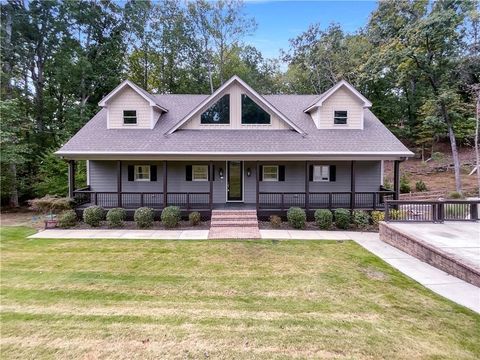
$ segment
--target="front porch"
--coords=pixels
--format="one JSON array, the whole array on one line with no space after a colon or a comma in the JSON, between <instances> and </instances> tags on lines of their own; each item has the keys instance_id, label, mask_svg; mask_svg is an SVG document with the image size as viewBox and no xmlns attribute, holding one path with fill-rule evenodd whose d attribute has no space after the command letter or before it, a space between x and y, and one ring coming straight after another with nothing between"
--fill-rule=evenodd
<instances>
[{"instance_id":1,"label":"front porch","mask_svg":"<svg viewBox=\"0 0 480 360\"><path fill-rule=\"evenodd\" d=\"M304 208L310 216L317 209L329 209L333 210L338 208L370 210L383 210L387 199L398 199L399 191L399 161L395 161L394 191L385 189L380 183L380 162L344 161L329 162L336 167L336 181L328 183L315 182L309 174L313 165L326 163L311 161L270 161L235 161L237 170L238 178L233 178L232 161L162 161L150 162L155 172L155 182L132 182L129 175L131 164L141 162L123 161L97 161L90 165L90 185L85 188L75 190L75 161L69 160L69 181L70 195L75 201L76 206L79 211L91 205L98 205L107 208L121 207L129 211L145 206L160 211L167 206L179 206L184 213L198 211L208 217L213 209L256 209L259 217L274 214L284 215L291 206ZM272 163L280 164L283 180L275 182L262 180L262 167ZM203 181L188 181L188 167L198 163L208 167L208 178ZM229 194L234 192L238 198L231 202Z\"/></svg>"}]
</instances>

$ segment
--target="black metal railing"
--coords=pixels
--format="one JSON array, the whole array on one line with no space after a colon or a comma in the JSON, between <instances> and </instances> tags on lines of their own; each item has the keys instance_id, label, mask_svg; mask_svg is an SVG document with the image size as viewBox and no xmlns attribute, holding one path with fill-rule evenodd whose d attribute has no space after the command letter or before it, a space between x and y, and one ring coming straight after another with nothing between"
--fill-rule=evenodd
<instances>
[{"instance_id":1,"label":"black metal railing","mask_svg":"<svg viewBox=\"0 0 480 360\"><path fill-rule=\"evenodd\" d=\"M108 208L121 207L127 209L135 209L141 207L150 207L156 209L163 209L166 200L166 206L172 205L178 206L183 210L208 209L211 207L210 192L195 193L187 192L169 192L166 199L163 192L102 192L92 191L85 188L74 191L74 200L77 207L84 207L92 205L96 205Z\"/></svg>"},{"instance_id":2,"label":"black metal railing","mask_svg":"<svg viewBox=\"0 0 480 360\"><path fill-rule=\"evenodd\" d=\"M385 207L385 221L390 222L435 222L442 223L445 221L479 221L479 212L480 200L449 200L427 201L387 200Z\"/></svg>"},{"instance_id":3,"label":"black metal railing","mask_svg":"<svg viewBox=\"0 0 480 360\"><path fill-rule=\"evenodd\" d=\"M294 206L311 209L325 209L348 208L372 210L383 209L386 200L393 197L393 191L387 191L365 192L310 192L307 197L305 192L259 192L258 210L286 210L290 207Z\"/></svg>"}]
</instances>

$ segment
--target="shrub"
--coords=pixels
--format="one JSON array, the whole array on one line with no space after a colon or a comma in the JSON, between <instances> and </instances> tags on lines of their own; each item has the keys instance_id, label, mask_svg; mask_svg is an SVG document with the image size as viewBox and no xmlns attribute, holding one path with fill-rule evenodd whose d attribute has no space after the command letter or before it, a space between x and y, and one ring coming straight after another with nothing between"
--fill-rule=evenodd
<instances>
[{"instance_id":1,"label":"shrub","mask_svg":"<svg viewBox=\"0 0 480 360\"><path fill-rule=\"evenodd\" d=\"M383 187L386 189L393 190L393 183L387 179L386 180L385 178Z\"/></svg>"},{"instance_id":2,"label":"shrub","mask_svg":"<svg viewBox=\"0 0 480 360\"><path fill-rule=\"evenodd\" d=\"M379 224L379 222L384 221L385 217L385 213L382 211L372 211L371 214L372 221L375 226L378 226Z\"/></svg>"},{"instance_id":3,"label":"shrub","mask_svg":"<svg viewBox=\"0 0 480 360\"><path fill-rule=\"evenodd\" d=\"M64 228L69 228L75 226L77 222L77 216L74 210L67 210L63 212L62 212L59 217L58 222L59 227Z\"/></svg>"},{"instance_id":4,"label":"shrub","mask_svg":"<svg viewBox=\"0 0 480 360\"><path fill-rule=\"evenodd\" d=\"M29 205L32 210L46 214L52 212L67 210L71 208L72 200L71 198L47 195L46 196L28 201Z\"/></svg>"},{"instance_id":5,"label":"shrub","mask_svg":"<svg viewBox=\"0 0 480 360\"><path fill-rule=\"evenodd\" d=\"M362 229L366 228L369 224L370 218L369 214L365 211L361 210L355 210L353 213L353 222L357 228Z\"/></svg>"},{"instance_id":6,"label":"shrub","mask_svg":"<svg viewBox=\"0 0 480 360\"><path fill-rule=\"evenodd\" d=\"M400 192L403 193L410 193L411 191L411 187L409 182L407 178L408 177L402 176L400 180Z\"/></svg>"},{"instance_id":7,"label":"shrub","mask_svg":"<svg viewBox=\"0 0 480 360\"><path fill-rule=\"evenodd\" d=\"M154 222L154 210L151 208L145 207L141 207L137 209L136 208L134 215L134 220L139 228L148 228L152 226Z\"/></svg>"},{"instance_id":8,"label":"shrub","mask_svg":"<svg viewBox=\"0 0 480 360\"><path fill-rule=\"evenodd\" d=\"M201 221L201 215L200 213L195 211L196 212L191 212L189 215L189 221L192 226L198 225Z\"/></svg>"},{"instance_id":9,"label":"shrub","mask_svg":"<svg viewBox=\"0 0 480 360\"><path fill-rule=\"evenodd\" d=\"M389 213L390 219L395 220L397 220L406 219L408 214L405 210L390 209Z\"/></svg>"},{"instance_id":10,"label":"shrub","mask_svg":"<svg viewBox=\"0 0 480 360\"><path fill-rule=\"evenodd\" d=\"M161 214L161 220L164 226L168 228L171 228L176 227L181 218L181 212L179 207L175 206L169 206L165 208L164 208Z\"/></svg>"},{"instance_id":11,"label":"shrub","mask_svg":"<svg viewBox=\"0 0 480 360\"><path fill-rule=\"evenodd\" d=\"M276 215L271 215L269 219L270 221L271 226L274 228L279 228L281 226L282 222L282 220L280 216Z\"/></svg>"},{"instance_id":12,"label":"shrub","mask_svg":"<svg viewBox=\"0 0 480 360\"><path fill-rule=\"evenodd\" d=\"M297 229L301 229L305 227L306 218L306 214L304 210L300 208L296 207L290 207L287 213L287 218L289 223L292 227Z\"/></svg>"},{"instance_id":13,"label":"shrub","mask_svg":"<svg viewBox=\"0 0 480 360\"><path fill-rule=\"evenodd\" d=\"M91 206L87 208L86 208L83 213L83 219L85 223L93 227L95 227L99 226L102 220L104 220L105 215L105 211L102 207L98 206Z\"/></svg>"},{"instance_id":14,"label":"shrub","mask_svg":"<svg viewBox=\"0 0 480 360\"><path fill-rule=\"evenodd\" d=\"M122 208L113 208L108 211L106 217L107 222L110 227L119 227L123 226L123 223L126 217L126 211Z\"/></svg>"},{"instance_id":15,"label":"shrub","mask_svg":"<svg viewBox=\"0 0 480 360\"><path fill-rule=\"evenodd\" d=\"M416 190L420 192L423 192L428 190L426 184L421 180L420 180L416 182L415 185Z\"/></svg>"},{"instance_id":16,"label":"shrub","mask_svg":"<svg viewBox=\"0 0 480 360\"><path fill-rule=\"evenodd\" d=\"M336 209L334 213L335 223L336 226L341 229L348 229L350 222L350 211L346 209L340 208Z\"/></svg>"},{"instance_id":17,"label":"shrub","mask_svg":"<svg viewBox=\"0 0 480 360\"><path fill-rule=\"evenodd\" d=\"M330 229L332 225L333 221L333 215L331 211L327 209L319 209L315 211L314 215L315 221L318 227L322 229Z\"/></svg>"},{"instance_id":18,"label":"shrub","mask_svg":"<svg viewBox=\"0 0 480 360\"><path fill-rule=\"evenodd\" d=\"M462 199L463 197L464 196L460 193L456 191L452 191L454 192L449 193L448 198L453 199Z\"/></svg>"},{"instance_id":19,"label":"shrub","mask_svg":"<svg viewBox=\"0 0 480 360\"><path fill-rule=\"evenodd\" d=\"M444 159L445 157L445 155L443 153L439 152L433 152L431 155L431 159L435 161L440 161Z\"/></svg>"}]
</instances>

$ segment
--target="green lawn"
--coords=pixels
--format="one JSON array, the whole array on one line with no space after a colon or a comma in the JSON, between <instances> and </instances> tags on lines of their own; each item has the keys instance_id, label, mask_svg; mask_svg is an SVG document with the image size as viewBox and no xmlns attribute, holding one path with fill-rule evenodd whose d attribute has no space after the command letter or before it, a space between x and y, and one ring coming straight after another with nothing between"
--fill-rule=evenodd
<instances>
[{"instance_id":1,"label":"green lawn","mask_svg":"<svg viewBox=\"0 0 480 360\"><path fill-rule=\"evenodd\" d=\"M478 359L480 355L480 316L434 294L401 274L353 242L314 241L192 241L112 240L28 240L31 229L18 227L1 229L1 358L83 358L87 359L104 358L237 358L341 358L360 359L383 358L427 358Z\"/></svg>"}]
</instances>

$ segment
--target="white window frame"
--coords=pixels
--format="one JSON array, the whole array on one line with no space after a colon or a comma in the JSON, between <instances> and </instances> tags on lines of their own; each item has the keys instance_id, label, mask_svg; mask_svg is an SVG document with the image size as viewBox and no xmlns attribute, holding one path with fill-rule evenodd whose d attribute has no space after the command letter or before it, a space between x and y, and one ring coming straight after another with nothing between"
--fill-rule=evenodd
<instances>
[{"instance_id":1,"label":"white window frame","mask_svg":"<svg viewBox=\"0 0 480 360\"><path fill-rule=\"evenodd\" d=\"M192 165L192 181L208 181L208 165ZM205 173L206 177L196 178L195 174L196 170L205 171Z\"/></svg>"},{"instance_id":2,"label":"white window frame","mask_svg":"<svg viewBox=\"0 0 480 360\"><path fill-rule=\"evenodd\" d=\"M138 123L138 117L137 110L123 110L123 125L130 126L136 126ZM135 116L126 116L125 113L127 111L133 111L135 112ZM125 123L125 120L126 118L131 119L135 118L135 123Z\"/></svg>"},{"instance_id":3,"label":"white window frame","mask_svg":"<svg viewBox=\"0 0 480 360\"><path fill-rule=\"evenodd\" d=\"M277 165L263 165L262 170L262 181L273 182L278 182L279 180L279 166ZM274 179L273 177L269 178L265 176L266 172L266 168L275 169L276 176ZM270 175L274 173L272 172L270 172Z\"/></svg>"},{"instance_id":4,"label":"white window frame","mask_svg":"<svg viewBox=\"0 0 480 360\"><path fill-rule=\"evenodd\" d=\"M329 182L330 180L330 166L328 165L314 165L313 168L313 182ZM326 172L326 176L325 177L324 172Z\"/></svg>"},{"instance_id":5,"label":"white window frame","mask_svg":"<svg viewBox=\"0 0 480 360\"><path fill-rule=\"evenodd\" d=\"M134 168L134 181L142 182L151 181L151 166L149 165L135 165ZM148 174L148 178L141 178L139 177L140 173ZM143 169L141 168L148 170L144 172L138 170Z\"/></svg>"},{"instance_id":6,"label":"white window frame","mask_svg":"<svg viewBox=\"0 0 480 360\"><path fill-rule=\"evenodd\" d=\"M348 114L348 110L339 110L337 109L333 111L333 124L336 126L344 126L348 125ZM338 111L343 111L347 113L347 115L344 117L335 116L335 112L340 112ZM335 122L335 118L344 119L345 119L345 124L336 124Z\"/></svg>"}]
</instances>

